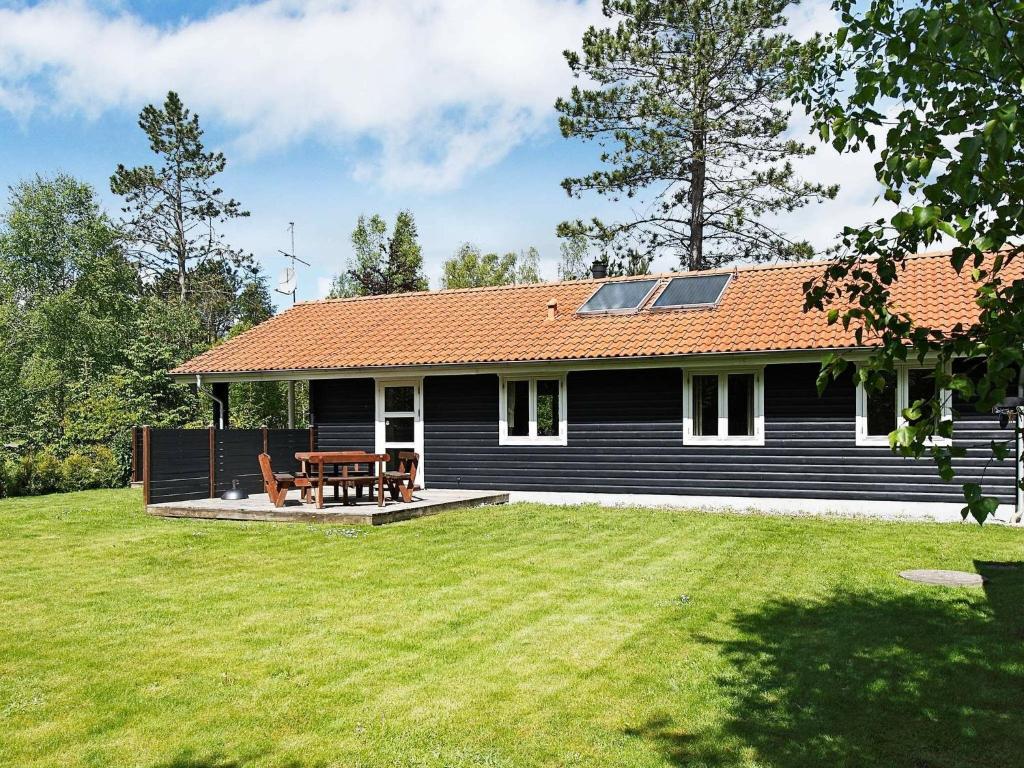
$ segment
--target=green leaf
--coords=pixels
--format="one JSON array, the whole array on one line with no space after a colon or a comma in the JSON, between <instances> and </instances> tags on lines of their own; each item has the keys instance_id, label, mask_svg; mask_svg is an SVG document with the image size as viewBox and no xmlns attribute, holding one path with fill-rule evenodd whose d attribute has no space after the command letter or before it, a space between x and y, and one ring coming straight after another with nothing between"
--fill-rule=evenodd
<instances>
[{"instance_id":1,"label":"green leaf","mask_svg":"<svg viewBox=\"0 0 1024 768\"><path fill-rule=\"evenodd\" d=\"M914 221L914 217L910 212L902 211L892 217L891 222L896 229L901 231L905 231L913 225Z\"/></svg>"},{"instance_id":2,"label":"green leaf","mask_svg":"<svg viewBox=\"0 0 1024 768\"><path fill-rule=\"evenodd\" d=\"M917 227L926 227L932 224L937 219L941 212L938 207L932 206L914 207L914 222Z\"/></svg>"}]
</instances>

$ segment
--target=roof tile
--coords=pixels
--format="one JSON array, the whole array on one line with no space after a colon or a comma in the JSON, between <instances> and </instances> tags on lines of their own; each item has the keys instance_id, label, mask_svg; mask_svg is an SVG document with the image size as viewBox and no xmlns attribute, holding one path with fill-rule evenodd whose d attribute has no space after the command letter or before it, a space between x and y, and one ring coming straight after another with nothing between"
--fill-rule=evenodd
<instances>
[{"instance_id":1,"label":"roof tile","mask_svg":"<svg viewBox=\"0 0 1024 768\"><path fill-rule=\"evenodd\" d=\"M823 262L738 269L717 307L620 315L576 315L599 281L594 280L406 294L300 303L243 334L190 360L171 372L177 374L310 370L551 360L570 360L780 350L806 350L855 346L854 334L838 325L828 326L824 312L803 312L803 283L823 274ZM946 253L911 258L893 293L894 304L921 324L946 329L976 321L977 311L971 279L951 270ZM557 301L556 319L547 320L548 301ZM1024 272L1022 262L1011 262L1015 278Z\"/></svg>"}]
</instances>

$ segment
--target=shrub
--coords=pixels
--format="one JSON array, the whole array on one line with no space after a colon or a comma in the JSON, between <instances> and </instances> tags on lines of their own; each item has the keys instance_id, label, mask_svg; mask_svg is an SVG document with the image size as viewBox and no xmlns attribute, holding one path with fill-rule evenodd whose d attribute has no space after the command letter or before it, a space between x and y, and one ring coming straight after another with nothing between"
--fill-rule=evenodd
<instances>
[{"instance_id":1,"label":"shrub","mask_svg":"<svg viewBox=\"0 0 1024 768\"><path fill-rule=\"evenodd\" d=\"M16 496L23 493L24 484L24 480L21 468L21 464L17 457L10 455L0 456L0 496Z\"/></svg>"},{"instance_id":2,"label":"shrub","mask_svg":"<svg viewBox=\"0 0 1024 768\"><path fill-rule=\"evenodd\" d=\"M126 485L130 464L130 454L129 458L129 467L125 466L122 458L110 448L101 445L93 447L90 452L96 484L90 487L101 488L112 488Z\"/></svg>"},{"instance_id":3,"label":"shrub","mask_svg":"<svg viewBox=\"0 0 1024 768\"><path fill-rule=\"evenodd\" d=\"M115 434L109 445L119 469L118 473L109 487L123 487L129 484L131 477L132 455L132 432L128 430L121 430Z\"/></svg>"},{"instance_id":4,"label":"shrub","mask_svg":"<svg viewBox=\"0 0 1024 768\"><path fill-rule=\"evenodd\" d=\"M27 454L21 458L22 469L24 473L24 492L30 495L49 493L59 489L61 482L61 462L52 452L44 450L33 454Z\"/></svg>"},{"instance_id":5,"label":"shrub","mask_svg":"<svg viewBox=\"0 0 1024 768\"><path fill-rule=\"evenodd\" d=\"M62 460L49 450L26 453L20 457L14 454L0 455L0 496L36 495L59 491L63 492L102 488L120 487L126 485L129 472L124 460L122 447L115 441L114 450L104 445L94 446L73 451Z\"/></svg>"},{"instance_id":6,"label":"shrub","mask_svg":"<svg viewBox=\"0 0 1024 768\"><path fill-rule=\"evenodd\" d=\"M73 452L61 462L60 473L60 491L76 491L97 487L94 467L92 459L88 456L79 452Z\"/></svg>"}]
</instances>

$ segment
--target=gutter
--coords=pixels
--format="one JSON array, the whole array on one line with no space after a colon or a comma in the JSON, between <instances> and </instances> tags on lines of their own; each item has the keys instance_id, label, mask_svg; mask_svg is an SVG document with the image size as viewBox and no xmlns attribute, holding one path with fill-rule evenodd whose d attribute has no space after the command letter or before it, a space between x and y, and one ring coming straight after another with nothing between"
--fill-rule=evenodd
<instances>
[{"instance_id":1,"label":"gutter","mask_svg":"<svg viewBox=\"0 0 1024 768\"><path fill-rule=\"evenodd\" d=\"M751 358L759 361L766 358L790 362L820 362L828 352L844 352L849 360L856 360L870 353L873 349L861 347L827 347L827 348L714 352L611 357L564 358L510 361L506 360L465 363L436 363L336 368L301 368L264 370L185 372L167 374L173 379L186 379L202 375L212 383L240 381L276 381L345 378L365 378L428 375L459 375L502 372L511 369L528 369L543 367L571 370L591 370L609 367L678 367L688 360L730 360Z\"/></svg>"}]
</instances>

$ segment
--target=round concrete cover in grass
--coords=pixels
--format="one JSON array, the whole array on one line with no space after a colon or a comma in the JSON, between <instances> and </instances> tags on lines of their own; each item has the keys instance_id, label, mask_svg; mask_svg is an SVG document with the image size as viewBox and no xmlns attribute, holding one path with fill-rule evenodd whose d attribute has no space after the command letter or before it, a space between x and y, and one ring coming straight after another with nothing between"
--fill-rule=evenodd
<instances>
[{"instance_id":1,"label":"round concrete cover in grass","mask_svg":"<svg viewBox=\"0 0 1024 768\"><path fill-rule=\"evenodd\" d=\"M900 573L901 578L924 584L955 587L980 586L984 583L983 577L976 573L946 570L919 569L921 570L908 570Z\"/></svg>"}]
</instances>

